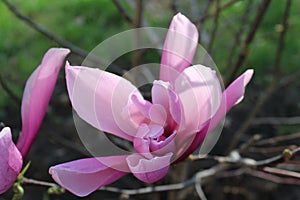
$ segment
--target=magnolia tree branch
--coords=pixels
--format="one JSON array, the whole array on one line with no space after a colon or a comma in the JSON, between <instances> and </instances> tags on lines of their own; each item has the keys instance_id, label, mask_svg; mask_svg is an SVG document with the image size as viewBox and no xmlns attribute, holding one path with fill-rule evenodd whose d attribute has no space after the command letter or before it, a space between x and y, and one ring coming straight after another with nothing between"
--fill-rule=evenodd
<instances>
[{"instance_id":1,"label":"magnolia tree branch","mask_svg":"<svg viewBox=\"0 0 300 200\"><path fill-rule=\"evenodd\" d=\"M217 13L218 11L217 10L213 13L208 13L203 16L197 20L196 19L195 24L201 24L208 19L214 17ZM223 5L222 6L221 5L219 9L223 11L224 10L231 7L231 6L240 1L242 0L232 0L230 1L229 1Z\"/></svg>"},{"instance_id":2,"label":"magnolia tree branch","mask_svg":"<svg viewBox=\"0 0 300 200\"><path fill-rule=\"evenodd\" d=\"M298 133L297 133L289 135L279 136L275 137L262 140L259 141L254 144L254 145L258 145L260 146L269 144L273 144L273 145L278 143L283 142L290 140L300 139L300 132Z\"/></svg>"},{"instance_id":3,"label":"magnolia tree branch","mask_svg":"<svg viewBox=\"0 0 300 200\"><path fill-rule=\"evenodd\" d=\"M270 158L258 161L255 160L251 158L246 158L242 157L236 149L229 154L229 156L207 156L197 155L195 156L193 155L188 158L192 161L206 159L211 159L216 161L219 163L235 164L240 165L251 167L265 166L274 163L283 161L285 159L287 155L284 153L278 155ZM297 148L288 152L290 159L293 155L294 156L300 152L300 147Z\"/></svg>"},{"instance_id":4,"label":"magnolia tree branch","mask_svg":"<svg viewBox=\"0 0 300 200\"><path fill-rule=\"evenodd\" d=\"M221 10L220 7L220 0L216 0L216 10L214 18L213 23L212 29L209 42L207 48L207 52L211 54L212 50L213 44L214 43L218 28L219 22L219 18Z\"/></svg>"},{"instance_id":5,"label":"magnolia tree branch","mask_svg":"<svg viewBox=\"0 0 300 200\"><path fill-rule=\"evenodd\" d=\"M252 121L252 125L299 125L300 123L300 116L295 116L297 117L262 117L256 118Z\"/></svg>"},{"instance_id":6,"label":"magnolia tree branch","mask_svg":"<svg viewBox=\"0 0 300 200\"><path fill-rule=\"evenodd\" d=\"M37 31L49 39L64 47L69 48L72 52L73 53L85 59L88 59L96 64L106 66L106 63L101 60L97 57L95 57L88 54L90 53L86 51L77 46L70 42L64 39L49 31L43 27L33 21L28 17L24 15L15 7L8 1L6 0L1 0L12 13L23 22L33 29ZM111 71L112 71L119 74L125 74L126 71L118 66L114 64L110 64ZM86 56L90 55L89 56L89 57Z\"/></svg>"},{"instance_id":7,"label":"magnolia tree branch","mask_svg":"<svg viewBox=\"0 0 300 200\"><path fill-rule=\"evenodd\" d=\"M287 27L291 4L291 0L287 0L286 3L282 24L284 30L280 32L277 48L275 55L276 55L273 72L273 79L270 83L265 92L261 95L256 104L254 108L240 128L237 131L234 135L233 139L228 149L231 150L237 146L241 138L245 133L251 125L253 119L261 109L264 104L271 95L278 87L279 77L280 77L279 70L280 65L283 51L285 44L284 40L286 35ZM245 42L246 46L248 46L252 40L255 32L259 23L255 20L261 20L263 15L267 8L270 2L269 0L265 0L260 7L260 11L257 15L249 34ZM233 76L246 57L246 54L240 54L237 64L234 69L230 81L233 77Z\"/></svg>"},{"instance_id":8,"label":"magnolia tree branch","mask_svg":"<svg viewBox=\"0 0 300 200\"><path fill-rule=\"evenodd\" d=\"M254 1L247 1L247 4L243 15L241 16L240 21L240 25L239 29L234 35L234 41L230 49L230 52L227 60L227 64L226 69L230 69L230 68L232 64L236 49L240 44L241 46L242 36L245 32L246 28L246 26L250 13L253 2Z\"/></svg>"},{"instance_id":9,"label":"magnolia tree branch","mask_svg":"<svg viewBox=\"0 0 300 200\"><path fill-rule=\"evenodd\" d=\"M195 185L195 188L199 196L202 200L206 199L205 195L202 189L201 185L206 182L206 179L210 177L224 177L242 175L240 174L247 173L256 177L258 173L265 175L261 177L274 182L280 182L280 177L275 176L266 174L265 172L283 176L289 176L295 179L284 179L289 184L294 184L296 179L300 179L300 174L295 172L268 167L269 165L282 162L283 160L290 159L300 152L300 147L290 151L288 156L284 153L278 155L264 160L257 161L253 159L249 158L245 158L241 157L238 151L233 151L228 157L222 156L205 156L205 157L197 155L198 156L190 156L189 160L192 161L207 159L211 159L217 161L218 164L208 169L199 171L191 178L176 184L161 185L157 186L152 186L136 189L125 189L114 187L103 187L98 190L121 194L127 196L169 191L180 190ZM54 183L42 181L31 179L24 177L21 184L28 185L32 185L51 188L60 188L60 186ZM257 171L253 172L252 168L256 168L257 167L263 167L261 172ZM241 168L233 172L231 171L226 171L239 166Z\"/></svg>"},{"instance_id":10,"label":"magnolia tree branch","mask_svg":"<svg viewBox=\"0 0 300 200\"><path fill-rule=\"evenodd\" d=\"M238 59L233 68L226 83L227 84L233 81L234 77L238 71L242 66L247 56L249 46L253 40L259 26L266 12L271 1L272 0L263 0L261 4L259 6L258 11L252 24L250 28L250 30L242 46L242 48L238 57Z\"/></svg>"},{"instance_id":11,"label":"magnolia tree branch","mask_svg":"<svg viewBox=\"0 0 300 200\"><path fill-rule=\"evenodd\" d=\"M134 21L128 13L125 8L124 9L119 0L112 0L113 3L119 12L129 24L132 24L130 25L134 24Z\"/></svg>"},{"instance_id":12,"label":"magnolia tree branch","mask_svg":"<svg viewBox=\"0 0 300 200\"><path fill-rule=\"evenodd\" d=\"M3 89L10 97L18 106L21 105L21 101L22 101L20 97L16 95L8 85L4 79L3 78L1 74L0 75L0 85Z\"/></svg>"}]
</instances>

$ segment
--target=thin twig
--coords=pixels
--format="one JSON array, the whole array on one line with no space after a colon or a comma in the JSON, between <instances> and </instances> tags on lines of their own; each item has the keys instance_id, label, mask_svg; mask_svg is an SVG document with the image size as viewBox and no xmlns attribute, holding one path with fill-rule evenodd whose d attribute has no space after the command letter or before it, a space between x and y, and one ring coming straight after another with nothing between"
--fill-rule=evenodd
<instances>
[{"instance_id":1,"label":"thin twig","mask_svg":"<svg viewBox=\"0 0 300 200\"><path fill-rule=\"evenodd\" d=\"M261 135L257 134L256 134L253 136L246 142L242 145L241 146L239 150L240 153L242 153L246 152L249 148L251 146L256 142L261 139Z\"/></svg>"},{"instance_id":2,"label":"thin twig","mask_svg":"<svg viewBox=\"0 0 300 200\"><path fill-rule=\"evenodd\" d=\"M264 0L260 5L258 9L258 11L252 24L249 32L244 42L239 55L238 58L238 59L231 72L227 81L226 80L226 84L231 83L234 78L234 77L238 71L241 67L247 56L249 46L253 40L253 39L258 28L261 22L263 17L266 12L270 2L272 1L270 0Z\"/></svg>"},{"instance_id":3,"label":"thin twig","mask_svg":"<svg viewBox=\"0 0 300 200\"><path fill-rule=\"evenodd\" d=\"M134 195L143 194L147 194L155 192L162 192L167 191L180 190L188 187L194 184L199 195L202 199L206 199L206 198L202 189L201 186L205 178L213 176L232 167L232 164L237 165L235 164L242 165L248 167L266 166L280 161L285 158L285 155L283 154L270 158L260 161L256 161L252 159L248 158L241 158L237 151L235 151L228 157L223 157L213 156L209 157L219 162L220 163L208 169L197 172L193 177L185 181L179 183L166 185L152 186L136 189L124 189L113 187L103 187L98 190L100 191L104 191L122 194L127 196ZM34 185L46 187L61 187L54 183L26 178L24 176L22 183L26 185ZM300 147L290 152L290 158L300 151ZM190 158L194 160L200 159L196 156ZM245 172L244 168L239 169L240 173ZM288 177L290 174L287 174Z\"/></svg>"},{"instance_id":4,"label":"thin twig","mask_svg":"<svg viewBox=\"0 0 300 200\"><path fill-rule=\"evenodd\" d=\"M216 12L208 14L207 14L203 16L197 20L195 20L195 25L196 23L198 27L198 24L201 24L206 20L215 16L216 14ZM220 10L224 11L225 10L228 8L229 8L236 3L242 0L232 0L228 2L220 7Z\"/></svg>"},{"instance_id":5,"label":"thin twig","mask_svg":"<svg viewBox=\"0 0 300 200\"><path fill-rule=\"evenodd\" d=\"M177 14L179 10L178 7L178 0L172 0L170 3L170 7L173 13L173 15Z\"/></svg>"},{"instance_id":6,"label":"thin twig","mask_svg":"<svg viewBox=\"0 0 300 200\"><path fill-rule=\"evenodd\" d=\"M279 184L299 185L300 185L300 183L299 179L291 178L285 178L276 176L269 173L264 172L255 170L253 170L249 169L245 171L245 175L246 174L262 179L263 179Z\"/></svg>"},{"instance_id":7,"label":"thin twig","mask_svg":"<svg viewBox=\"0 0 300 200\"><path fill-rule=\"evenodd\" d=\"M286 0L286 5L285 9L282 23L282 27L279 38L278 44L278 48L276 52L275 58L274 67L275 72L279 73L280 69L280 65L282 57L282 53L285 45L285 39L286 33L288 29L288 20L290 12L291 4L292 0Z\"/></svg>"},{"instance_id":8,"label":"thin twig","mask_svg":"<svg viewBox=\"0 0 300 200\"><path fill-rule=\"evenodd\" d=\"M226 178L239 176L243 175L243 174L252 176L257 178L262 179L273 182L273 183L282 184L296 185L300 185L300 182L298 178L286 178L273 175L272 174L261 171L256 170L249 168L240 168L238 169L221 173L218 174L217 178Z\"/></svg>"},{"instance_id":9,"label":"thin twig","mask_svg":"<svg viewBox=\"0 0 300 200\"><path fill-rule=\"evenodd\" d=\"M256 142L255 145L264 146L262 145L273 144L271 145L277 144L277 143L286 141L291 140L299 139L300 137L300 132L298 133L288 135L280 136L279 136L271 138L270 138Z\"/></svg>"},{"instance_id":10,"label":"thin twig","mask_svg":"<svg viewBox=\"0 0 300 200\"><path fill-rule=\"evenodd\" d=\"M285 87L292 83L293 83L300 80L300 71L293 73L290 75L283 77L278 84L278 89L282 87Z\"/></svg>"},{"instance_id":11,"label":"thin twig","mask_svg":"<svg viewBox=\"0 0 300 200\"><path fill-rule=\"evenodd\" d=\"M295 145L283 145L283 146L267 147L249 147L247 150L247 152L260 153L265 155L268 154L272 154L284 151L286 149L290 149L292 150L297 148L297 146Z\"/></svg>"},{"instance_id":12,"label":"thin twig","mask_svg":"<svg viewBox=\"0 0 300 200\"><path fill-rule=\"evenodd\" d=\"M175 184L152 186L136 189L124 189L113 187L103 187L98 190L100 191L104 191L122 194L129 195L147 194L155 192L160 192L176 190L180 190L190 186L196 183L196 181L200 181L205 178L213 175L220 171L221 171L227 168L226 165L221 164L223 165L216 165L216 166L206 170L201 171L197 173L191 178L183 182ZM24 177L22 181L23 184L28 185L35 185L45 187L60 187L60 186L54 183L44 181L40 181L33 179L26 178Z\"/></svg>"},{"instance_id":13,"label":"thin twig","mask_svg":"<svg viewBox=\"0 0 300 200\"><path fill-rule=\"evenodd\" d=\"M133 20L127 12L126 9L124 9L120 2L118 1L120 0L112 0L112 2L113 2L115 6L118 10L120 13L129 24L133 24L134 22Z\"/></svg>"},{"instance_id":14,"label":"thin twig","mask_svg":"<svg viewBox=\"0 0 300 200\"><path fill-rule=\"evenodd\" d=\"M252 125L299 125L300 123L300 117L298 116L296 117L262 117L256 118L252 121Z\"/></svg>"},{"instance_id":15,"label":"thin twig","mask_svg":"<svg viewBox=\"0 0 300 200\"><path fill-rule=\"evenodd\" d=\"M263 171L266 172L282 176L288 176L293 178L300 179L300 173L295 172L287 170L275 168L269 167L265 167L264 166Z\"/></svg>"},{"instance_id":16,"label":"thin twig","mask_svg":"<svg viewBox=\"0 0 300 200\"><path fill-rule=\"evenodd\" d=\"M143 8L143 1L141 0L136 0L135 5L135 17L132 25L134 29L137 29L141 27L142 18ZM135 31L135 37L134 41L136 49L133 53L132 63L134 68L140 64L141 52L138 48L140 45L140 35L139 31Z\"/></svg>"},{"instance_id":17,"label":"thin twig","mask_svg":"<svg viewBox=\"0 0 300 200\"><path fill-rule=\"evenodd\" d=\"M60 186L54 183L44 181L34 180L36 179L31 179L24 177L23 176L22 182L23 184L28 185L33 185L45 187L60 187Z\"/></svg>"},{"instance_id":18,"label":"thin twig","mask_svg":"<svg viewBox=\"0 0 300 200\"><path fill-rule=\"evenodd\" d=\"M21 105L21 101L22 101L20 97L15 94L6 83L1 74L0 75L0 84L5 92L9 95L12 100L19 106Z\"/></svg>"},{"instance_id":19,"label":"thin twig","mask_svg":"<svg viewBox=\"0 0 300 200\"><path fill-rule=\"evenodd\" d=\"M269 97L274 91L276 87L277 79L278 78L274 78L272 82L269 84L267 88L257 101L256 105L255 106L247 117L246 119L239 129L233 134L233 139L228 147L228 152L235 148L239 142L241 138L251 125L253 119L261 109L262 107Z\"/></svg>"},{"instance_id":20,"label":"thin twig","mask_svg":"<svg viewBox=\"0 0 300 200\"><path fill-rule=\"evenodd\" d=\"M245 11L240 20L240 26L239 30L235 33L234 37L234 41L231 47L229 55L227 60L227 64L226 69L229 69L232 64L232 62L234 55L236 48L237 50L238 45L240 45L242 36L243 35L245 30L246 30L245 27L247 23L246 22L249 16L251 10L251 6L253 2L254 1L247 1L247 5L246 6Z\"/></svg>"},{"instance_id":21,"label":"thin twig","mask_svg":"<svg viewBox=\"0 0 300 200\"><path fill-rule=\"evenodd\" d=\"M216 10L214 18L214 21L210 37L209 43L207 48L207 52L210 53L211 53L213 45L216 35L218 28L218 24L220 12L221 11L220 6L220 0L216 0Z\"/></svg>"},{"instance_id":22,"label":"thin twig","mask_svg":"<svg viewBox=\"0 0 300 200\"><path fill-rule=\"evenodd\" d=\"M281 63L282 55L285 44L284 40L285 38L287 26L283 28L286 30L284 32L283 30L280 34L277 47L276 54L275 52L276 58L274 64L273 75L273 79L266 90L266 92L262 94L258 101L258 102L252 111L248 116L246 120L234 135L232 143L230 144L228 149L229 151L236 147L238 144L241 138L251 125L253 119L256 115L261 109L261 108L269 97L277 88L278 81L280 76L279 67ZM283 23L284 25L288 24L289 13L290 11L291 0L287 0L284 14L283 19ZM263 4L260 7L260 11L256 18L261 20L263 14L268 6L269 2L269 0L265 0ZM255 31L259 23L259 22L253 24L256 24L255 29L251 29L250 33L253 33L251 39L247 38L245 43L246 45L250 41L252 41ZM244 58L239 57L238 63L239 62L243 62Z\"/></svg>"},{"instance_id":23,"label":"thin twig","mask_svg":"<svg viewBox=\"0 0 300 200\"><path fill-rule=\"evenodd\" d=\"M204 157L201 155L193 155L189 157L189 160L194 161L196 160L209 159L217 161L219 163L235 164L240 165L251 167L264 166L275 163L275 162L279 162L286 158L284 153L280 154L273 157L258 161L255 160L251 158L247 158L241 157L238 151L233 151L228 155L230 156L210 156L208 155ZM292 157L296 154L300 152L300 147L297 148L290 151L290 157Z\"/></svg>"},{"instance_id":24,"label":"thin twig","mask_svg":"<svg viewBox=\"0 0 300 200\"><path fill-rule=\"evenodd\" d=\"M204 42L200 40L202 40L202 35L204 31L201 29L203 29L203 25L205 21L204 19L203 21L201 21L198 23L196 25L199 32L199 43L200 43ZM210 8L213 2L213 0L209 1L206 3L206 6L203 12L203 16L206 16L207 15Z\"/></svg>"}]
</instances>

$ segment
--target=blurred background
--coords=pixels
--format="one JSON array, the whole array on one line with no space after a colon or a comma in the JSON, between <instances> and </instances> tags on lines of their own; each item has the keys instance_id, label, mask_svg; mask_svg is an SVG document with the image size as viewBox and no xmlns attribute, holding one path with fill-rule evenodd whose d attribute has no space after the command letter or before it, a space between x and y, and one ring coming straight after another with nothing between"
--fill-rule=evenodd
<instances>
[{"instance_id":1,"label":"blurred background","mask_svg":"<svg viewBox=\"0 0 300 200\"><path fill-rule=\"evenodd\" d=\"M259 160L266 159L280 154L286 149L292 150L300 146L300 92L300 70L299 66L300 54L300 42L299 38L300 28L300 1L287 0L283 1L275 0L167 0L163 1L155 0L76 0L68 1L54 0L50 1L44 0L0 0L0 121L12 129L16 141L21 127L20 102L26 80L39 64L45 52L52 47L67 47L72 49L69 59L73 65L80 65L87 53L104 40L116 34L129 29L147 26L162 27L167 28L173 16L179 12L185 15L197 26L200 36L200 43L210 54L218 68L226 86L248 68L255 68L255 75L247 88L244 101L228 114L222 134L211 155L228 156L233 149L238 149L241 156ZM26 175L31 178L53 182L48 174L49 166L79 158L89 155L81 143L73 123L72 110L67 94L62 69L43 125L26 161L31 160L31 166ZM223 171L207 179L202 187L208 199L300 199L300 161L297 155L291 161L272 163L271 167L292 171L298 175L292 176L270 172L258 167L237 172L244 166L235 165L229 170ZM199 199L199 195L192 185L181 190L130 196L102 191L90 195L85 199ZM173 166L167 177L154 185L158 185L185 182L197 172L216 165L217 161L208 159L197 161L187 161ZM113 63L126 70L138 64L153 62L160 63L161 51L130 52ZM23 199L78 199L69 193L56 195L47 193L47 188L27 185ZM130 175L113 184L113 186L131 189L147 186ZM11 199L12 191L8 191L1 199Z\"/></svg>"}]
</instances>

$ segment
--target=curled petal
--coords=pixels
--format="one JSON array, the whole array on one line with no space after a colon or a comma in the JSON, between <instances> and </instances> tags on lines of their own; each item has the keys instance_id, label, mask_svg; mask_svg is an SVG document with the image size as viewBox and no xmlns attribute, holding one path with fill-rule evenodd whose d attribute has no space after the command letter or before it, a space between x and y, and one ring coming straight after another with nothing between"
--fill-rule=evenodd
<instances>
[{"instance_id":1,"label":"curled petal","mask_svg":"<svg viewBox=\"0 0 300 200\"><path fill-rule=\"evenodd\" d=\"M218 124L225 116L227 112L231 110L231 108L239 103L243 100L245 91L245 88L250 81L253 75L254 71L253 69L250 69L245 72L229 85L223 93L222 96L222 100L219 108L217 112L211 120L209 126L208 132L214 129Z\"/></svg>"},{"instance_id":2,"label":"curled petal","mask_svg":"<svg viewBox=\"0 0 300 200\"><path fill-rule=\"evenodd\" d=\"M173 153L169 153L164 156L151 158L152 159L147 159L142 156L138 154L133 154L129 156L126 158L130 171L133 173L135 177L144 182L148 183L152 183L157 181L164 177L167 174Z\"/></svg>"},{"instance_id":3,"label":"curled petal","mask_svg":"<svg viewBox=\"0 0 300 200\"><path fill-rule=\"evenodd\" d=\"M11 132L10 128L6 127L0 132L0 194L1 194L7 191L13 184L16 180L19 173L21 169L23 161L22 158L21 154L15 145L12 140Z\"/></svg>"},{"instance_id":4,"label":"curled petal","mask_svg":"<svg viewBox=\"0 0 300 200\"><path fill-rule=\"evenodd\" d=\"M128 106L128 102L131 102L132 95L141 96L136 87L126 80L116 75L98 69L79 66L70 66L67 62L66 69L66 73L67 85L70 98L73 107L80 117L93 126L98 129L110 133L128 140L132 141L133 137L137 130L138 125L132 120L132 116L129 108L133 107ZM139 119L138 121L143 121ZM136 110L139 108L133 109Z\"/></svg>"},{"instance_id":5,"label":"curled petal","mask_svg":"<svg viewBox=\"0 0 300 200\"><path fill-rule=\"evenodd\" d=\"M151 139L150 142L150 149L153 154L157 155L161 155L165 154L169 152L175 152L176 150L174 139L177 133L176 130L171 135L166 138L163 136L161 136L162 139L159 138L155 140L156 139Z\"/></svg>"},{"instance_id":6,"label":"curled petal","mask_svg":"<svg viewBox=\"0 0 300 200\"><path fill-rule=\"evenodd\" d=\"M251 69L249 70L248 70L240 76L233 82L229 85L223 93L222 98L221 104L217 112L206 126L196 134L195 138L193 138L193 141L189 147L184 153L176 162L183 160L196 150L199 146L204 140L207 134L215 128L218 124L225 116L228 111L230 111L233 106L237 104L243 99L245 91L245 88L250 81L253 75L254 71Z\"/></svg>"},{"instance_id":7,"label":"curled petal","mask_svg":"<svg viewBox=\"0 0 300 200\"><path fill-rule=\"evenodd\" d=\"M184 70L180 76L176 79L175 84L175 91L178 96L179 100L181 104L183 113L181 117L183 118L179 126L179 132L183 129L186 130L184 135L188 136L191 135L188 133L195 133L203 127L211 118L216 112L219 107L221 100L221 95L222 95L220 83L216 75L216 72L207 67L200 65L194 65Z\"/></svg>"},{"instance_id":8,"label":"curled petal","mask_svg":"<svg viewBox=\"0 0 300 200\"><path fill-rule=\"evenodd\" d=\"M21 109L22 121L22 129L19 140L17 146L23 156L23 157L27 154L32 143L37 133L47 109L59 72L59 71L66 56L70 51L69 49L59 48L52 48L46 52L41 63L38 68L34 71L27 81L24 92L23 96Z\"/></svg>"},{"instance_id":9,"label":"curled petal","mask_svg":"<svg viewBox=\"0 0 300 200\"><path fill-rule=\"evenodd\" d=\"M151 122L158 124L162 126L164 126L167 119L167 114L163 106L159 104L153 104L150 109L149 112L149 116L151 120Z\"/></svg>"},{"instance_id":10,"label":"curled petal","mask_svg":"<svg viewBox=\"0 0 300 200\"><path fill-rule=\"evenodd\" d=\"M60 185L72 193L79 196L86 196L92 192L119 179L128 173L128 169L125 160L126 156L111 156L113 157L90 158L78 160L54 166L49 169L49 173L51 174L53 179Z\"/></svg>"},{"instance_id":11,"label":"curled petal","mask_svg":"<svg viewBox=\"0 0 300 200\"><path fill-rule=\"evenodd\" d=\"M160 73L160 79L164 81L169 82L173 85L174 82L177 77L185 68L189 67L192 63L193 58L195 54L198 43L198 33L197 29L194 24L189 21L190 20L180 13L174 16L170 25L165 41L162 54Z\"/></svg>"},{"instance_id":12,"label":"curled petal","mask_svg":"<svg viewBox=\"0 0 300 200\"><path fill-rule=\"evenodd\" d=\"M181 114L181 106L178 97L171 87L169 83L161 81L154 81L153 86L151 91L153 104L157 104L162 105L167 113L167 123L170 127L168 128L173 129L174 129L175 123L180 124Z\"/></svg>"}]
</instances>

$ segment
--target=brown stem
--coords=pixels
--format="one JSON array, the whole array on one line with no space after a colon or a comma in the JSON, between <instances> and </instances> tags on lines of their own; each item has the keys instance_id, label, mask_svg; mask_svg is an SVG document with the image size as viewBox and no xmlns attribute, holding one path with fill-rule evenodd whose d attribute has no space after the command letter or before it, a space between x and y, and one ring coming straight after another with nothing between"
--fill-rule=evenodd
<instances>
[{"instance_id":1,"label":"brown stem","mask_svg":"<svg viewBox=\"0 0 300 200\"><path fill-rule=\"evenodd\" d=\"M208 53L211 53L213 45L216 35L218 28L218 24L219 24L218 22L221 9L220 8L220 0L216 0L216 10L214 18L214 21L211 34L210 36L210 40L207 48Z\"/></svg>"},{"instance_id":2,"label":"brown stem","mask_svg":"<svg viewBox=\"0 0 300 200\"><path fill-rule=\"evenodd\" d=\"M249 46L253 40L253 39L258 28L261 22L263 17L266 12L271 0L264 0L260 5L258 9L257 15L256 15L254 20L252 24L249 32L244 42L236 63L234 66L226 83L227 84L233 81L234 77L238 71L241 67L247 56Z\"/></svg>"},{"instance_id":3,"label":"brown stem","mask_svg":"<svg viewBox=\"0 0 300 200\"><path fill-rule=\"evenodd\" d=\"M252 111L248 116L246 120L234 135L232 143L229 146L229 151L236 147L238 144L241 138L251 125L253 119L256 115L259 112L266 101L277 88L279 77L280 76L279 67L281 62L283 50L285 45L284 41L286 33L287 26L283 28L285 29L280 34L278 42L277 49L275 54L276 56L274 64L273 75L273 79L266 90L266 92L261 95L258 101L258 102ZM283 24L286 25L288 24L289 13L290 11L291 0L287 0L284 14L283 19ZM258 18L261 19L269 3L269 1L265 0L263 5L262 3L261 8L259 13L262 12L261 14L256 16L262 16ZM249 31L254 33L253 34L252 38L253 38L255 31ZM241 61L245 60L243 58ZM255 26L258 26L259 22L258 24ZM248 41L246 38L246 42Z\"/></svg>"},{"instance_id":4,"label":"brown stem","mask_svg":"<svg viewBox=\"0 0 300 200\"><path fill-rule=\"evenodd\" d=\"M83 58L87 57L89 53L79 47L68 41L62 38L47 30L43 27L33 21L28 17L22 14L19 10L6 0L2 0L2 1L13 14L23 22L49 39L64 47L69 48L72 52L73 53ZM110 65L112 71L120 74L124 74L125 70L114 64ZM96 63L101 65L106 66L106 63L101 60L100 59L95 57L89 56L88 59Z\"/></svg>"},{"instance_id":5,"label":"brown stem","mask_svg":"<svg viewBox=\"0 0 300 200\"><path fill-rule=\"evenodd\" d=\"M133 24L134 22L133 20L127 12L126 9L124 9L120 2L118 1L120 0L112 0L112 2L113 2L115 6L118 10L120 13L129 24Z\"/></svg>"},{"instance_id":6,"label":"brown stem","mask_svg":"<svg viewBox=\"0 0 300 200\"><path fill-rule=\"evenodd\" d=\"M12 98L14 102L19 106L21 105L21 98L14 93L6 83L1 74L0 75L0 84L5 92L11 97L11 100Z\"/></svg>"},{"instance_id":7,"label":"brown stem","mask_svg":"<svg viewBox=\"0 0 300 200\"><path fill-rule=\"evenodd\" d=\"M241 18L240 22L240 26L239 30L235 33L234 40L234 41L231 47L228 59L227 60L227 64L226 69L229 69L232 64L233 59L235 51L237 48L241 43L241 39L243 34L244 34L247 19L248 19L253 1L248 1L246 7L245 11L242 17Z\"/></svg>"},{"instance_id":8,"label":"brown stem","mask_svg":"<svg viewBox=\"0 0 300 200\"><path fill-rule=\"evenodd\" d=\"M215 16L216 14L216 12L212 13L210 13L203 16L197 20L196 19L195 24L197 24L198 27L198 24L201 24L206 20ZM236 3L242 0L232 0L228 2L220 7L220 11L221 9L222 11L228 8L229 8Z\"/></svg>"},{"instance_id":9,"label":"brown stem","mask_svg":"<svg viewBox=\"0 0 300 200\"><path fill-rule=\"evenodd\" d=\"M140 35L138 30L136 30L134 36L135 36L134 40L136 49L133 53L133 56L132 61L133 67L138 66L140 64L141 52L138 48L140 45ZM141 0L136 0L136 5L135 9L136 11L133 26L134 29L137 29L141 27L142 18L143 6L143 1Z\"/></svg>"}]
</instances>

